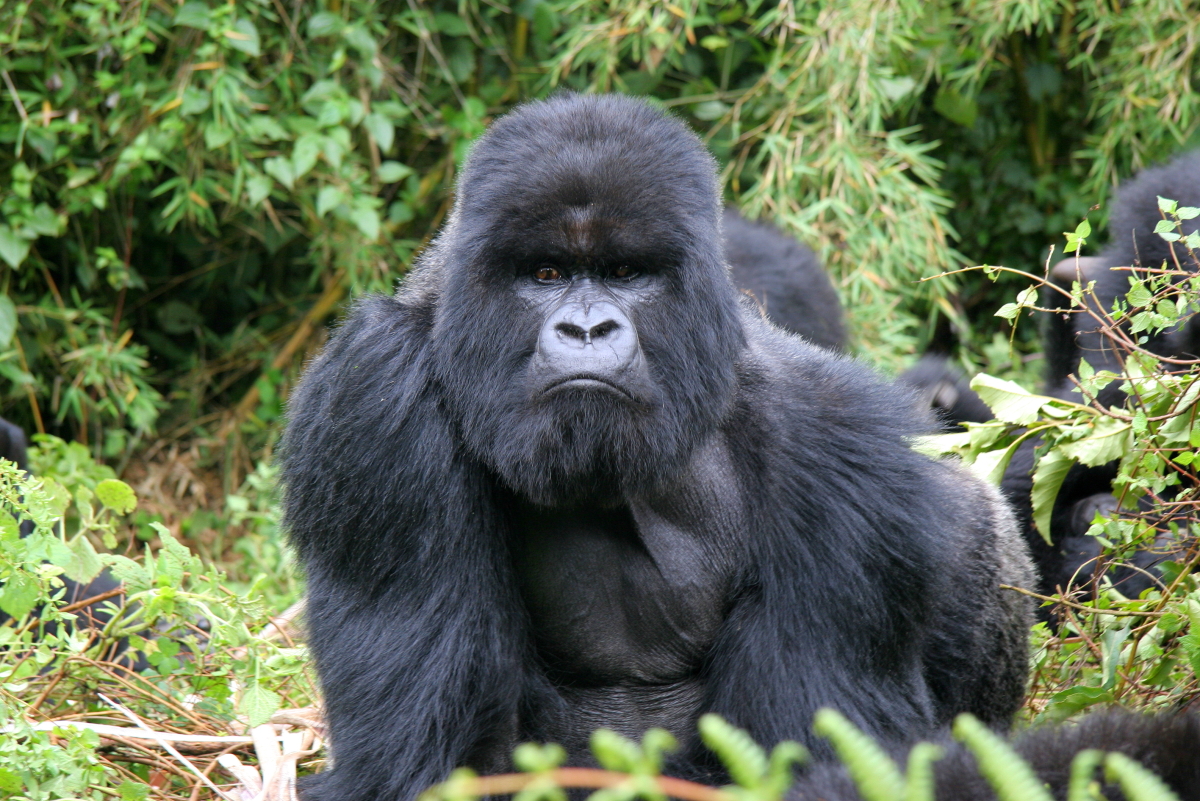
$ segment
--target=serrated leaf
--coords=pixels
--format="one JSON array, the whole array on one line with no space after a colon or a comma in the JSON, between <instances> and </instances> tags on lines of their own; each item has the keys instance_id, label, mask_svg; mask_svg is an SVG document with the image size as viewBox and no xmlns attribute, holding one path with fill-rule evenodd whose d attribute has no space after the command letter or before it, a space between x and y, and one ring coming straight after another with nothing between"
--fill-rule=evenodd
<instances>
[{"instance_id":1,"label":"serrated leaf","mask_svg":"<svg viewBox=\"0 0 1200 801\"><path fill-rule=\"evenodd\" d=\"M1156 224L1154 232L1158 234L1174 231L1176 227L1176 223L1171 220L1159 220Z\"/></svg>"},{"instance_id":2,"label":"serrated leaf","mask_svg":"<svg viewBox=\"0 0 1200 801\"><path fill-rule=\"evenodd\" d=\"M129 592L136 593L144 591L150 587L151 579L150 573L141 565L126 557L113 554L106 554L102 558L115 578L126 587Z\"/></svg>"},{"instance_id":3,"label":"serrated leaf","mask_svg":"<svg viewBox=\"0 0 1200 801\"><path fill-rule=\"evenodd\" d=\"M1177 208L1177 202L1174 200L1168 199L1158 196L1157 198L1157 202L1159 210L1165 213L1170 214L1175 212Z\"/></svg>"},{"instance_id":4,"label":"serrated leaf","mask_svg":"<svg viewBox=\"0 0 1200 801\"><path fill-rule=\"evenodd\" d=\"M66 576L81 585L85 585L91 582L103 569L103 564L88 538L82 534L75 537L68 545L72 555L66 564L61 565Z\"/></svg>"},{"instance_id":5,"label":"serrated leaf","mask_svg":"<svg viewBox=\"0 0 1200 801\"><path fill-rule=\"evenodd\" d=\"M1152 294L1145 285L1139 283L1131 288L1126 296L1131 308L1142 308L1147 306L1151 303L1153 298Z\"/></svg>"},{"instance_id":6,"label":"serrated leaf","mask_svg":"<svg viewBox=\"0 0 1200 801\"><path fill-rule=\"evenodd\" d=\"M260 40L259 35L254 25L249 19L243 18L236 21L231 30L225 32L226 43L229 47L255 57L260 56Z\"/></svg>"},{"instance_id":7,"label":"serrated leaf","mask_svg":"<svg viewBox=\"0 0 1200 801\"><path fill-rule=\"evenodd\" d=\"M31 612L37 603L38 595L38 587L36 583L27 573L17 572L6 579L0 593L0 611L15 619L19 619Z\"/></svg>"},{"instance_id":8,"label":"serrated leaf","mask_svg":"<svg viewBox=\"0 0 1200 801\"><path fill-rule=\"evenodd\" d=\"M1055 501L1067 473L1074 464L1074 460L1057 449L1052 450L1040 459L1033 475L1033 485L1031 493L1033 521L1036 528L1047 544L1051 544L1050 523Z\"/></svg>"},{"instance_id":9,"label":"serrated leaf","mask_svg":"<svg viewBox=\"0 0 1200 801\"><path fill-rule=\"evenodd\" d=\"M1100 417L1093 426L1093 433L1077 441L1060 445L1059 450L1068 457L1089 466L1099 466L1121 458L1132 446L1132 426L1128 423L1108 417Z\"/></svg>"},{"instance_id":10,"label":"serrated leaf","mask_svg":"<svg viewBox=\"0 0 1200 801\"><path fill-rule=\"evenodd\" d=\"M135 493L129 485L118 479L105 479L97 484L95 490L96 496L103 506L121 515L130 514L137 506L137 499Z\"/></svg>"},{"instance_id":11,"label":"serrated leaf","mask_svg":"<svg viewBox=\"0 0 1200 801\"><path fill-rule=\"evenodd\" d=\"M971 380L970 386L992 410L999 421L1021 425L1029 425L1037 420L1042 405L1054 399L1033 394L1013 382L996 378L981 372Z\"/></svg>"},{"instance_id":12,"label":"serrated leaf","mask_svg":"<svg viewBox=\"0 0 1200 801\"><path fill-rule=\"evenodd\" d=\"M239 712L247 716L250 728L269 722L270 717L281 707L281 700L278 694L265 688L260 684L256 682L246 687L238 706Z\"/></svg>"},{"instance_id":13,"label":"serrated leaf","mask_svg":"<svg viewBox=\"0 0 1200 801\"><path fill-rule=\"evenodd\" d=\"M122 801L146 801L149 795L149 785L138 782L124 781L118 786L117 791Z\"/></svg>"},{"instance_id":14,"label":"serrated leaf","mask_svg":"<svg viewBox=\"0 0 1200 801\"><path fill-rule=\"evenodd\" d=\"M0 542L5 542L9 543L16 542L20 537L20 526L18 521L9 511L0 509Z\"/></svg>"}]
</instances>

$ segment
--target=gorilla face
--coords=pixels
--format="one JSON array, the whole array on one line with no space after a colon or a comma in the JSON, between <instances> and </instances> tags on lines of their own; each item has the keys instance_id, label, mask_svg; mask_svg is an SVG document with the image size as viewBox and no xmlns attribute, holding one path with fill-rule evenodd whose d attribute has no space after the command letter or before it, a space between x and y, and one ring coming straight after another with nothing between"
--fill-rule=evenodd
<instances>
[{"instance_id":1,"label":"gorilla face","mask_svg":"<svg viewBox=\"0 0 1200 801\"><path fill-rule=\"evenodd\" d=\"M615 499L646 490L675 471L728 409L734 384L734 363L743 339L732 283L714 255L721 252L710 156L681 124L649 110L630 125L628 105L621 105L623 125L596 128L585 119L558 114L551 100L534 113L503 118L477 145L461 178L456 213L440 243L440 300L434 325L435 369L468 448L510 488L536 503L551 505L583 499ZM604 110L613 98L573 98ZM474 329L455 323L475 320Z\"/></svg>"}]
</instances>

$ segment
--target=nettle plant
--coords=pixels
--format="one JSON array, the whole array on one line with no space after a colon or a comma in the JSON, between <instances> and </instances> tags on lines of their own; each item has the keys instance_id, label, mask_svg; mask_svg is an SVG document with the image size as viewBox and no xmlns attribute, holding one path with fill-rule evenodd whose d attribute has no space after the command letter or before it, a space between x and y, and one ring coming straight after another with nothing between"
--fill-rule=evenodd
<instances>
[{"instance_id":1,"label":"nettle plant","mask_svg":"<svg viewBox=\"0 0 1200 801\"><path fill-rule=\"evenodd\" d=\"M1118 700L1140 705L1178 703L1200 690L1200 587L1194 575L1200 555L1194 528L1199 511L1200 427L1194 425L1200 393L1198 360L1157 355L1146 347L1154 335L1181 329L1200 307L1200 276L1176 263L1129 270L1129 290L1106 309L1096 300L1095 281L1077 281L1068 289L1024 272L1034 283L996 313L1013 321L1028 312L1089 315L1115 355L1121 371L1095 370L1084 357L1072 379L1078 386L1078 402L1033 393L1014 383L981 373L970 383L995 413L995 420L935 438L941 451L955 453L998 484L1018 448L1030 441L1037 443L1031 498L1034 527L1049 544L1051 514L1064 479L1075 465L1116 467L1111 491L1120 506L1110 517L1097 512L1087 533L1103 546L1102 557L1081 569L1075 586L1093 590L1085 596L1077 592L1042 600L1055 606L1060 624L1056 631L1039 626L1041 643L1031 701L1032 711L1056 719L1093 704ZM1138 598L1125 597L1106 576L1144 549L1161 556L1156 582ZM1163 218L1155 231L1166 240L1182 244L1193 261L1200 250L1200 234L1181 235L1183 221L1200 216L1200 210L1159 198ZM1077 252L1092 231L1086 220L1067 236L1067 253ZM1096 398L1117 381L1123 402L1102 404ZM1039 306L1041 292L1061 293L1060 309ZM993 275L1003 268L980 268Z\"/></svg>"}]
</instances>

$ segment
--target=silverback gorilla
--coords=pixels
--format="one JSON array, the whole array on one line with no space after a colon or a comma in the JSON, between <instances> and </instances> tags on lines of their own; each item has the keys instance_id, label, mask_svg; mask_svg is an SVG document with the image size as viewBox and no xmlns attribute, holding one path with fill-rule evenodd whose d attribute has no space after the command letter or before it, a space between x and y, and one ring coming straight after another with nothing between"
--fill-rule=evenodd
<instances>
[{"instance_id":1,"label":"silverback gorilla","mask_svg":"<svg viewBox=\"0 0 1200 801\"><path fill-rule=\"evenodd\" d=\"M721 256L721 210L713 160L682 123L626 97L565 95L520 107L491 126L467 159L450 221L395 296L360 299L294 393L282 450L286 522L307 574L309 643L322 681L334 766L304 787L307 799L409 799L462 763L483 771L505 770L513 745L526 740L562 742L574 764L587 763L587 736L601 725L635 737L653 725L671 730L682 744L670 771L692 777L718 776L693 731L700 713L717 712L767 745L792 737L825 754L809 727L816 708L833 705L873 735L900 738L926 734L962 710L1003 726L1020 704L1026 671L1029 606L999 584L1031 584L1028 557L999 494L958 469L914 453L908 438L929 428L907 394L878 380L862 367L768 325L735 290Z\"/></svg>"}]
</instances>

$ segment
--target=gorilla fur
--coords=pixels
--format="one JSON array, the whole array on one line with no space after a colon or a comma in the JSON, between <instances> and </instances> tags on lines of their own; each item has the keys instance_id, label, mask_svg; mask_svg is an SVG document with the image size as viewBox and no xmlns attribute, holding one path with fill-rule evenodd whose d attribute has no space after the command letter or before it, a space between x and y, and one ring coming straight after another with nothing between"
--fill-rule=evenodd
<instances>
[{"instance_id":1,"label":"gorilla fur","mask_svg":"<svg viewBox=\"0 0 1200 801\"><path fill-rule=\"evenodd\" d=\"M625 96L564 96L523 106L495 123L474 147L460 176L456 205L443 230L396 295L360 298L293 394L282 449L285 521L307 576L309 641L323 689L334 766L303 788L309 799L410 799L458 765L502 771L516 742L559 741L574 764L587 763L587 738L600 725L637 737L649 726L664 726L682 741L672 772L693 777L719 776L693 732L700 713L717 712L767 746L789 737L822 749L810 732L814 711L832 705L874 736L927 735L962 710L1004 726L1022 700L1030 606L999 584L1031 584L1029 560L998 493L955 467L914 453L908 438L929 429L906 393L880 381L861 366L765 324L748 300L741 301L722 260L720 204L713 160L682 123Z\"/></svg>"},{"instance_id":2,"label":"gorilla fur","mask_svg":"<svg viewBox=\"0 0 1200 801\"><path fill-rule=\"evenodd\" d=\"M1169 243L1153 231L1163 216L1158 207L1158 196L1178 201L1180 207L1200 205L1200 151L1192 151L1164 165L1144 170L1116 190L1110 221L1110 243L1095 257L1064 259L1051 271L1051 280L1068 291L1073 281L1094 282L1095 297L1087 302L1094 311L1112 311L1114 301L1129 292L1130 266L1155 269L1163 267L1195 271L1199 267L1180 243ZM1117 463L1091 467L1075 464L1068 473L1056 499L1050 526L1054 545L1047 545L1033 526L1030 494L1037 441L1029 441L1018 450L1005 474L1002 489L1013 504L1041 577L1039 591L1048 596L1069 585L1080 586L1089 582L1102 549L1096 539L1086 535L1096 511L1112 512L1118 507L1110 486L1117 473ZM1122 357L1091 315L1078 311L1068 314L1060 312L1047 315L1043 329L1043 347L1047 364L1045 393L1077 402L1082 401L1073 381L1082 358L1095 369L1122 373ZM1142 347L1166 357L1189 359L1200 357L1200 320L1194 315L1174 328L1152 336ZM1130 560L1133 566L1108 569L1107 576L1122 593L1133 598L1152 585L1153 568L1162 558L1162 550L1142 549ZM1123 406L1126 396L1116 381L1101 390L1098 401L1105 405ZM1046 306L1058 309L1068 305L1064 296L1047 287L1042 298ZM1200 229L1200 217L1183 223L1184 235Z\"/></svg>"},{"instance_id":3,"label":"gorilla fur","mask_svg":"<svg viewBox=\"0 0 1200 801\"><path fill-rule=\"evenodd\" d=\"M1065 801L1069 784L1071 762L1080 751L1088 749L1122 753L1138 762L1161 778L1182 801L1200 801L1200 719L1194 715L1138 715L1121 712L1105 712L1090 715L1078 721L1032 729L1015 738L1014 748L1047 786L1057 801ZM994 801L996 794L980 774L974 756L961 744L946 740L939 743L945 750L944 756L935 763L935 798L939 801ZM844 768L831 764L818 767L806 774L788 794L788 801L860 801L860 796ZM1116 787L1105 785L1102 797L1115 801L1126 798ZM892 753L903 764L904 748ZM1101 773L1097 772L1095 779L1102 780Z\"/></svg>"},{"instance_id":4,"label":"gorilla fur","mask_svg":"<svg viewBox=\"0 0 1200 801\"><path fill-rule=\"evenodd\" d=\"M722 223L725 240L725 256L730 266L735 287L752 298L770 322L785 330L802 336L814 344L834 350L844 350L847 338L840 302L830 278L811 249L783 233L769 223L748 221L732 208L726 208Z\"/></svg>"}]
</instances>

